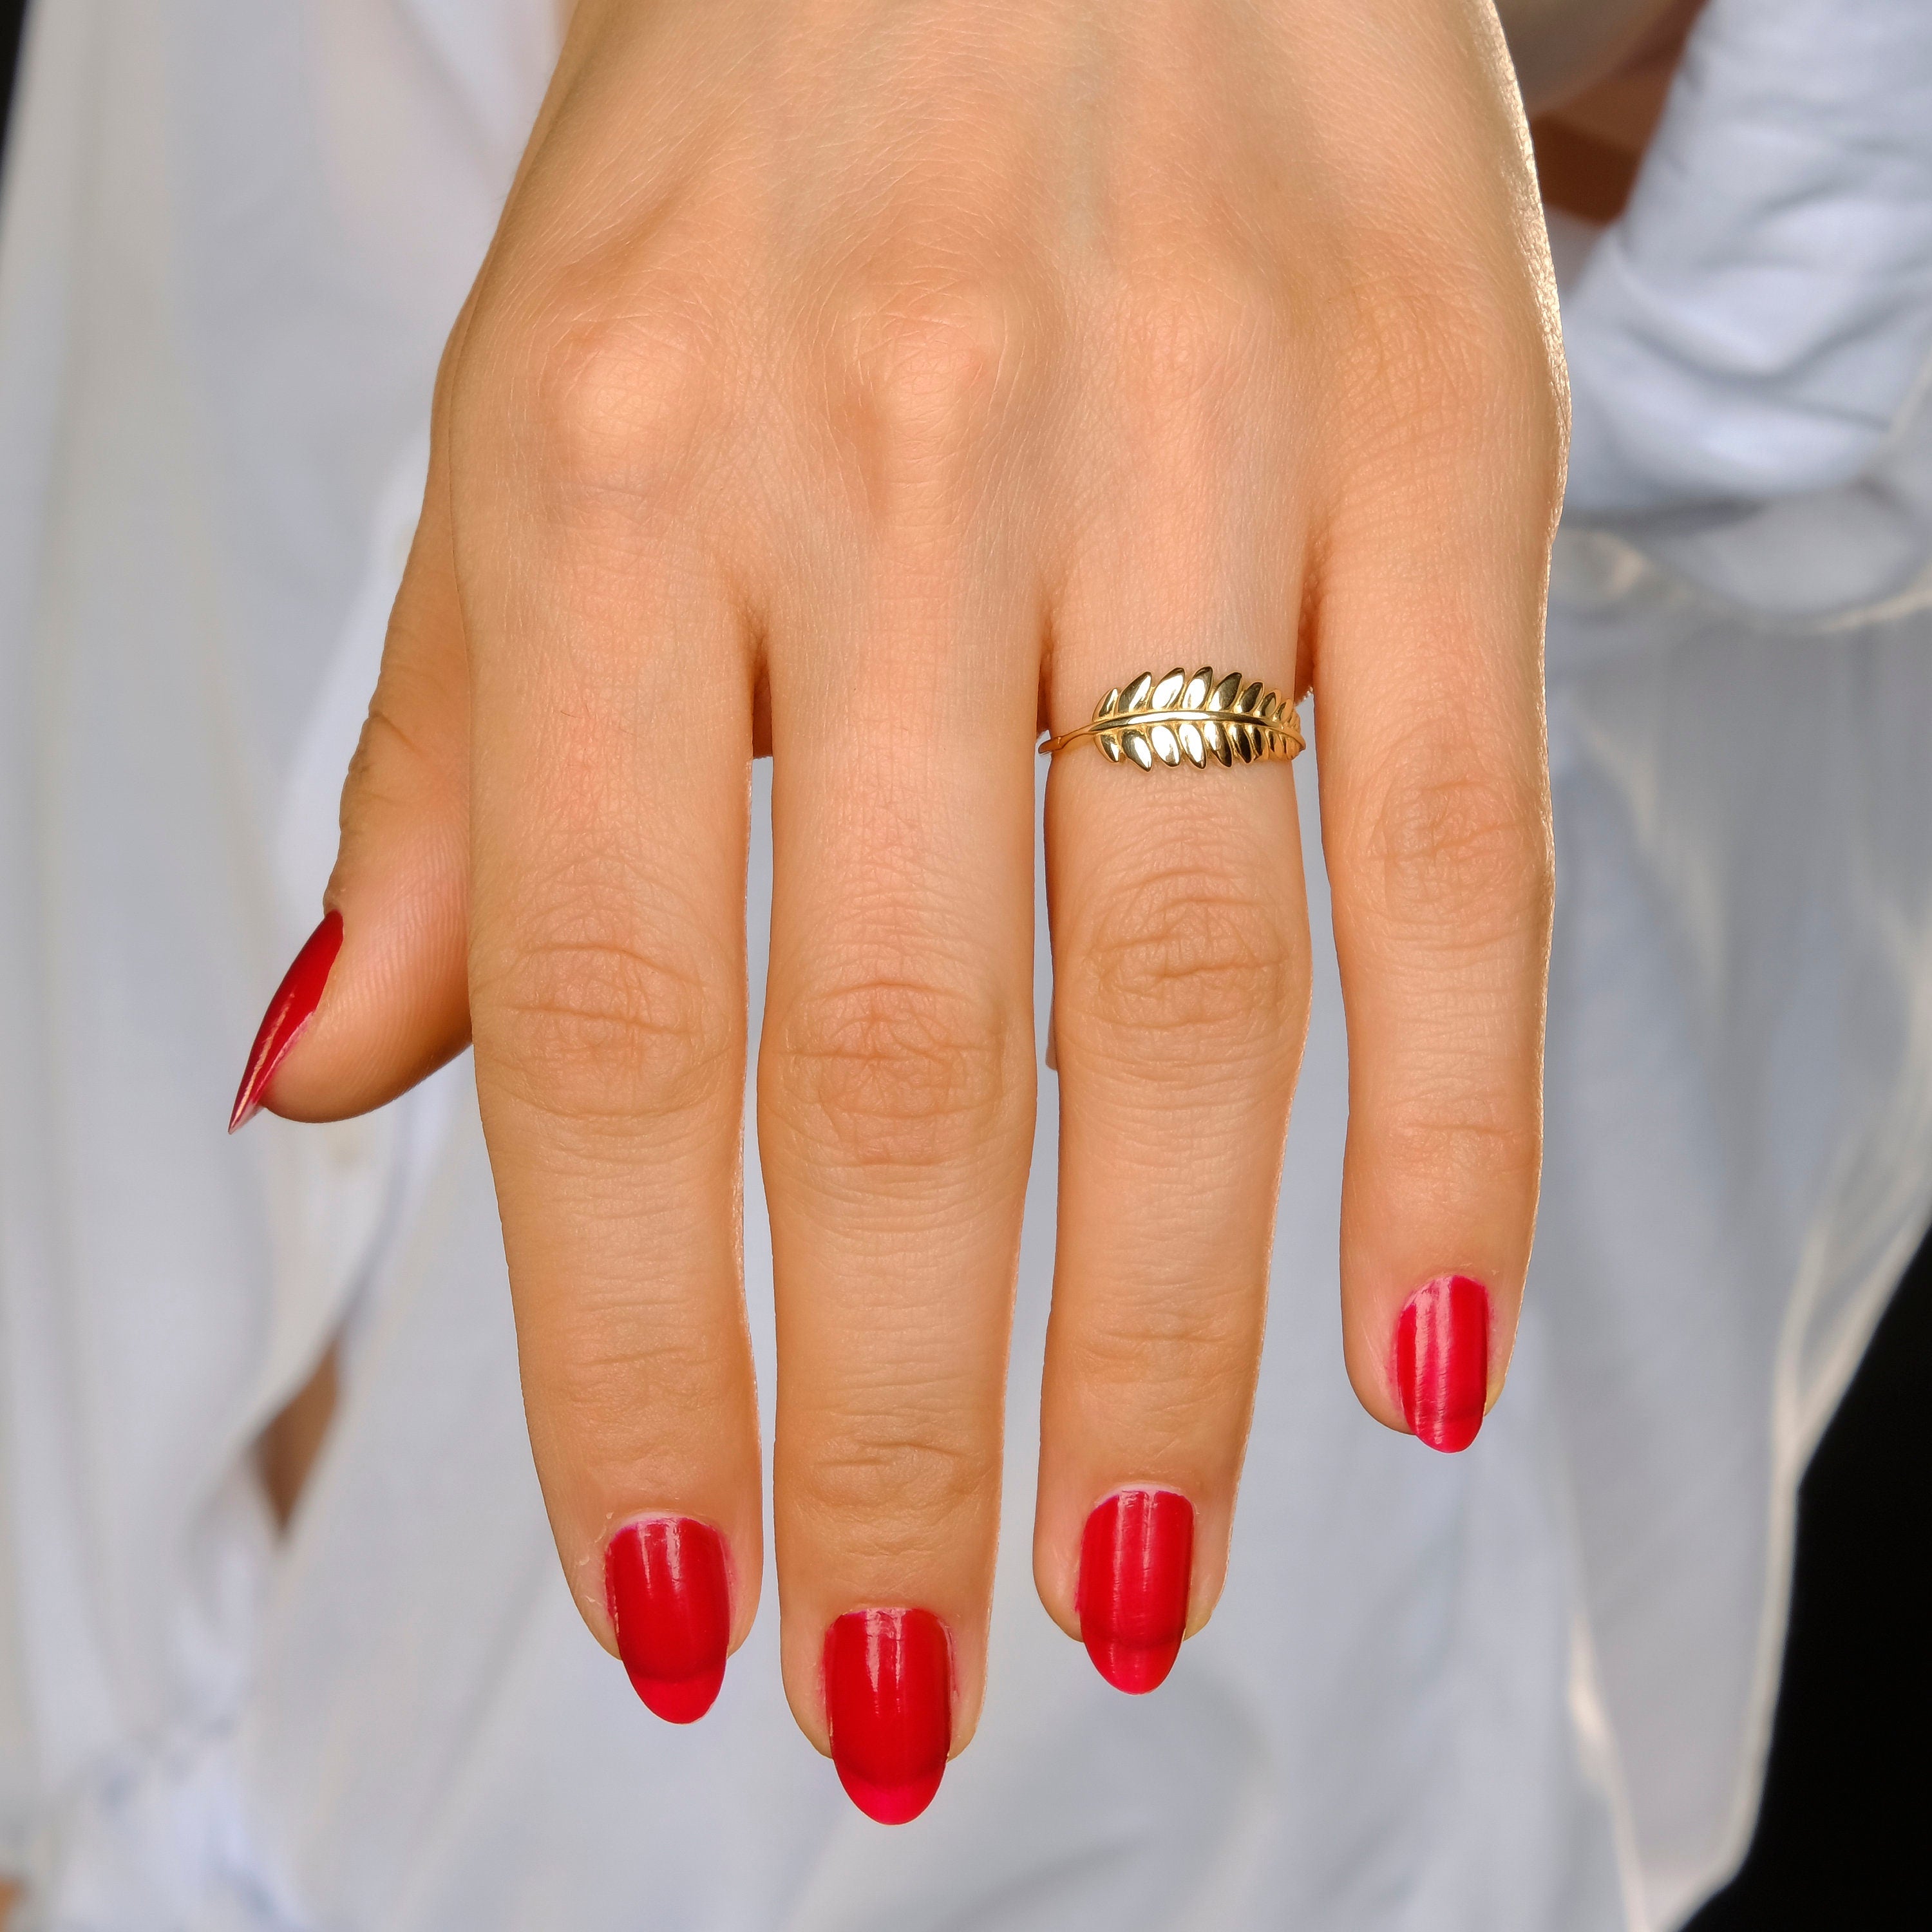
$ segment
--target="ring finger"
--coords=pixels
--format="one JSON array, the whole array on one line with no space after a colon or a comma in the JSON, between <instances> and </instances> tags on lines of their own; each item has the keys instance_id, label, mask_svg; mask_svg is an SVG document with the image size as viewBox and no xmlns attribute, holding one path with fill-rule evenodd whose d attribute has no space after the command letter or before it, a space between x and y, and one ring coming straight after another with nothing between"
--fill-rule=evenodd
<instances>
[{"instance_id":1,"label":"ring finger","mask_svg":"<svg viewBox=\"0 0 1932 1932\"><path fill-rule=\"evenodd\" d=\"M800 654L776 638L772 653L775 881L770 987L760 1066L760 1148L772 1219L780 1360L774 1500L786 1688L802 1729L832 1756L849 1794L880 1822L902 1822L922 1809L977 1714L996 1538L1005 1360L1033 1117L1030 737L1037 683L1025 601L965 588L979 573L946 574L961 596L894 570L896 583L797 621L830 623L846 649Z\"/></svg>"},{"instance_id":2,"label":"ring finger","mask_svg":"<svg viewBox=\"0 0 1932 1932\"><path fill-rule=\"evenodd\" d=\"M1119 762L1084 738L1055 755L1046 830L1055 966L1054 1031L1062 1117L1058 1257L1043 1397L1035 1574L1046 1606L1120 1689L1150 1690L1167 1674L1183 1636L1204 1622L1219 1593L1259 1357L1275 1198L1307 1009L1309 939L1287 734L1269 726L1179 722L1120 742ZM1202 532L1193 543L1168 513L1169 577L1160 584L1076 585L1061 614L1052 713L1060 730L1118 685L1150 710L1256 713L1275 694L1278 727L1294 688L1293 586L1246 596L1226 587L1262 581ZM1240 662L1219 648L1209 675L1203 636L1249 640ZM1179 676L1163 676L1178 638L1192 646Z\"/></svg>"}]
</instances>

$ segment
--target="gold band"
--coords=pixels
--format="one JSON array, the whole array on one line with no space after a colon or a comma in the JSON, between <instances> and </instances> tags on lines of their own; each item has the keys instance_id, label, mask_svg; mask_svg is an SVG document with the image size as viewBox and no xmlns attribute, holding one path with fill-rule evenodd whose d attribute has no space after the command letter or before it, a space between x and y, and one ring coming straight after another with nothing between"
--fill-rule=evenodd
<instances>
[{"instance_id":1,"label":"gold band","mask_svg":"<svg viewBox=\"0 0 1932 1932\"><path fill-rule=\"evenodd\" d=\"M1131 761L1144 771L1155 765L1205 766L1210 758L1224 766L1294 758L1305 746L1297 710L1257 681L1244 686L1241 673L1232 673L1216 682L1212 668L1204 667L1190 676L1178 667L1156 682L1151 674L1142 673L1124 688L1108 692L1086 724L1042 742L1041 754L1051 754L1084 738L1091 737L1112 762Z\"/></svg>"}]
</instances>

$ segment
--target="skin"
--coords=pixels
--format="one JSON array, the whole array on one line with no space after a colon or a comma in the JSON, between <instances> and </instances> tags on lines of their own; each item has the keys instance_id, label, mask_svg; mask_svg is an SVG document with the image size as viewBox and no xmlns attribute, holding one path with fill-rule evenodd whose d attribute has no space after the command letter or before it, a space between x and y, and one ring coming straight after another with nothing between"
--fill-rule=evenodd
<instances>
[{"instance_id":1,"label":"skin","mask_svg":"<svg viewBox=\"0 0 1932 1932\"><path fill-rule=\"evenodd\" d=\"M1535 1217L1551 862L1540 651L1548 550L1560 498L1566 410L1551 284L1521 112L1494 13L1457 0L583 0L508 204L442 368L425 507L344 805L341 857L327 894L346 935L318 1016L275 1076L271 1106L299 1120L346 1116L399 1093L472 1040L513 1286L531 1438L561 1558L587 1624L608 1648L602 1544L629 1517L669 1510L718 1525L730 1549L736 1645L751 1626L760 1578L760 1460L740 1258L748 760L772 755L775 890L758 1119L773 1238L780 1357L774 1503L787 1692L805 1734L827 1748L818 1660L832 1618L872 1604L927 1606L952 1634L957 1750L980 1708L996 1531L1007 1339L1036 1090L1031 1008L1034 744L1140 670L1210 663L1317 697L1323 830L1352 1054L1341 1263L1348 1374L1370 1414L1402 1427L1390 1360L1399 1310L1432 1276L1474 1274L1494 1296L1490 1400L1504 1374ZM1179 1489L1198 1512L1190 1628L1220 1594L1258 1358L1276 1188L1307 1010L1310 950L1288 768L1141 775L1084 746L1055 760L1046 814L1062 1112L1058 1260L1043 1397L1035 1574L1047 1610L1072 1634L1080 1529L1096 1502L1130 1482Z\"/></svg>"}]
</instances>

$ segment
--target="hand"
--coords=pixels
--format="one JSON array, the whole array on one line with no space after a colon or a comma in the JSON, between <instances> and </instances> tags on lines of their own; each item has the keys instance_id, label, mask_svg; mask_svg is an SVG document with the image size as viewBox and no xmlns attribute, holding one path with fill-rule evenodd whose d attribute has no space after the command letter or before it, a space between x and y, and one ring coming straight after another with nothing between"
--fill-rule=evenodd
<instances>
[{"instance_id":1,"label":"hand","mask_svg":"<svg viewBox=\"0 0 1932 1932\"><path fill-rule=\"evenodd\" d=\"M1204 663L1317 697L1323 822L1352 1048L1342 1265L1348 1374L1372 1415L1460 1447L1502 1386L1529 1248L1539 1173L1540 1038L1552 882L1539 650L1548 551L1560 495L1564 409L1555 312L1523 127L1493 14L1468 0L583 0L494 244L445 358L426 504L343 812L340 958L299 1046L256 1067L279 1113L337 1118L395 1095L471 1039L511 1269L532 1440L560 1554L586 1620L661 1708L692 1715L752 1621L760 1576L759 1460L738 1232L748 758L772 753L776 877L758 1123L774 1244L781 1366L774 1483L785 1684L798 1723L880 1816L916 1810L976 1722L994 1552L1007 1330L1036 1099L1030 1002L1034 734L1081 723L1110 685ZM1035 1556L1043 1602L1118 1682L1154 1682L1220 1589L1260 1346L1275 1193L1309 995L1309 943L1289 768L1140 772L1079 746L1056 759L1046 808L1064 1138ZM1172 1493L1101 1510L1080 1576L1089 1513L1120 1490ZM888 1750L866 1712L904 1720ZM1123 1553L1148 1525L1159 1562Z\"/></svg>"}]
</instances>

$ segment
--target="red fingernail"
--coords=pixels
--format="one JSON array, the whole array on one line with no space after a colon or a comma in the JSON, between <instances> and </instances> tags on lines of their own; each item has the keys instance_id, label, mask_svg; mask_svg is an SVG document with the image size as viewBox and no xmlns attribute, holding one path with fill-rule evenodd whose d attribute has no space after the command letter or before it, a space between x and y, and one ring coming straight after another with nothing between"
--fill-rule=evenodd
<instances>
[{"instance_id":1,"label":"red fingernail","mask_svg":"<svg viewBox=\"0 0 1932 1932\"><path fill-rule=\"evenodd\" d=\"M848 1795L866 1815L885 1825L908 1822L924 1810L940 1786L951 1744L951 1651L945 1628L932 1612L916 1609L872 1609L838 1617L827 1632L824 1655L824 1674L834 1764Z\"/></svg>"},{"instance_id":2,"label":"red fingernail","mask_svg":"<svg viewBox=\"0 0 1932 1932\"><path fill-rule=\"evenodd\" d=\"M232 1133L256 1114L275 1070L315 1012L343 940L343 922L339 912L328 911L298 953L274 993L255 1037L231 1114L228 1132Z\"/></svg>"},{"instance_id":3,"label":"red fingernail","mask_svg":"<svg viewBox=\"0 0 1932 1932\"><path fill-rule=\"evenodd\" d=\"M1151 1691L1166 1679L1175 1660L1186 1627L1196 1513L1186 1498L1171 1490L1131 1490L1108 1497L1090 1513L1084 1530L1077 1597L1082 1637L1096 1666L1109 1684L1132 1694Z\"/></svg>"},{"instance_id":4,"label":"red fingernail","mask_svg":"<svg viewBox=\"0 0 1932 1932\"><path fill-rule=\"evenodd\" d=\"M1419 1439L1434 1449L1447 1452L1461 1450L1473 1442L1482 1424L1486 1396L1490 1305L1487 1291L1480 1282L1462 1275L1442 1276L1425 1283L1405 1304L1397 1323L1394 1377L1409 1427Z\"/></svg>"},{"instance_id":5,"label":"red fingernail","mask_svg":"<svg viewBox=\"0 0 1932 1932\"><path fill-rule=\"evenodd\" d=\"M676 1724L693 1723L708 1711L718 1695L725 1670L730 1631L729 1592L724 1543L716 1528L693 1519L667 1516L643 1518L620 1529L608 1544L604 1561L607 1601L622 1661L639 1697L658 1716Z\"/></svg>"}]
</instances>

